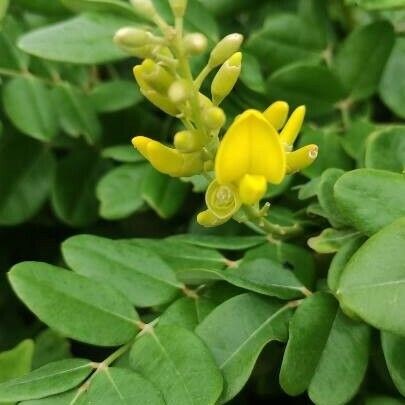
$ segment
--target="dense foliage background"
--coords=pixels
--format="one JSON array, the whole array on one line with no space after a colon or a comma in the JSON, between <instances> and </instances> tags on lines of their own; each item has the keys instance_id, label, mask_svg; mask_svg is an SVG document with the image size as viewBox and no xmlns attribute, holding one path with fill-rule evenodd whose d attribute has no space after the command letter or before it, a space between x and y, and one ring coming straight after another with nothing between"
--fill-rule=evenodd
<instances>
[{"instance_id":1,"label":"dense foliage background","mask_svg":"<svg viewBox=\"0 0 405 405\"><path fill-rule=\"evenodd\" d=\"M208 231L195 223L195 215L203 205L204 178L174 179L155 171L129 144L132 136L142 134L167 142L178 126L176 120L161 113L142 97L132 77L132 66L138 62L115 47L111 39L119 27L146 24L127 1L115 0L0 0L0 74L1 80L0 145L0 383L52 362L73 356L101 362L112 351L101 346L116 346L129 341L127 326L106 318L96 330L91 320L98 317L53 291L49 280L40 280L41 264L29 278L16 271L12 289L5 273L19 261L33 260L66 267L99 283L73 287L68 280L55 280L55 290L80 291L97 305L121 302L116 288L132 299L144 323L160 315L161 338L165 337L172 356L176 345L183 347L191 362L208 366L200 377L186 374L191 386L203 392L197 400L164 396L167 404L215 404L222 388L220 373L205 357L199 340L190 331L198 325L196 332L219 360L229 344L241 344L240 357L221 368L228 391L221 398L235 404L288 403L399 405L405 392L405 244L405 125L405 2L401 0L189 0L185 29L205 33L211 46L224 35L239 31L245 36L242 73L238 85L224 105L228 121L246 108L264 109L273 101L283 99L292 105L306 104L308 117L298 143L319 145L319 155L315 164L269 189L270 219L283 225L299 224L304 231L291 241L275 241L236 221ZM155 384L154 371L144 365L159 356L148 340L141 338L131 351L136 367ZM4 393L0 384L0 400L15 401L57 394L79 385L90 371L61 383L59 391L43 391L36 386L25 396ZM131 279L139 268L160 271L167 283L161 287L143 275ZM287 325L293 309L283 303L309 296L309 291L319 291L300 304L291 324L286 354ZM113 371L124 386L137 386L116 370L129 368L125 355ZM72 399L63 396L24 404L65 404ZM170 10L165 0L155 0L156 7L170 21ZM284 311L278 324L271 323L267 315ZM193 59L196 70L205 63L207 55ZM165 382L156 377L158 387L172 384L169 373ZM202 290L197 304L192 291L197 285ZM90 324L78 326L74 313ZM119 403L107 396L99 404ZM133 403L145 403L152 398L151 394ZM91 394L100 401L96 386ZM132 238L116 244L112 239ZM171 325L183 326L175 334ZM44 322L32 315L21 300ZM49 315L49 303L56 307Z\"/></svg>"}]
</instances>

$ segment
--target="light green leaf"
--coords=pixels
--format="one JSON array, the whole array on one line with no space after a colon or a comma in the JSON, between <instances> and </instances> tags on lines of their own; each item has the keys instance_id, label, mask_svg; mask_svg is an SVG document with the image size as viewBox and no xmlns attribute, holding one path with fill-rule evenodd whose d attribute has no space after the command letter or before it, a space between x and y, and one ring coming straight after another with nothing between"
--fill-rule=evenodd
<instances>
[{"instance_id":1,"label":"light green leaf","mask_svg":"<svg viewBox=\"0 0 405 405\"><path fill-rule=\"evenodd\" d=\"M255 56L249 53L245 52L243 54L243 59L242 68L239 80L247 87L252 90L258 93L266 93L266 86L264 78L259 61Z\"/></svg>"},{"instance_id":2,"label":"light green leaf","mask_svg":"<svg viewBox=\"0 0 405 405\"><path fill-rule=\"evenodd\" d=\"M254 294L249 293L237 296L225 302L212 311L197 328L196 332L204 341L212 352L225 380L225 387L221 397L220 403L224 403L230 400L240 391L247 381L258 357L264 346L271 340L285 341L287 337L287 325L290 313L290 307L274 299L263 298Z\"/></svg>"},{"instance_id":3,"label":"light green leaf","mask_svg":"<svg viewBox=\"0 0 405 405\"><path fill-rule=\"evenodd\" d=\"M405 237L405 218L402 218L384 228L367 240L353 256L346 267L341 276L337 294L342 305L375 327L405 336L405 314L403 310L405 294L405 253L404 249Z\"/></svg>"},{"instance_id":4,"label":"light green leaf","mask_svg":"<svg viewBox=\"0 0 405 405\"><path fill-rule=\"evenodd\" d=\"M392 173L387 171L370 169L359 169L344 174L336 183L334 189L335 199L340 212L347 221L358 230L368 235L371 235L401 216L405 215L405 206L403 203L405 200L405 178L402 174Z\"/></svg>"},{"instance_id":5,"label":"light green leaf","mask_svg":"<svg viewBox=\"0 0 405 405\"><path fill-rule=\"evenodd\" d=\"M3 136L0 141L0 224L5 225L16 225L24 222L31 218L38 212L48 196L55 171L55 164L53 156L50 151L37 142L27 138L16 136L9 137Z\"/></svg>"},{"instance_id":6,"label":"light green leaf","mask_svg":"<svg viewBox=\"0 0 405 405\"><path fill-rule=\"evenodd\" d=\"M17 295L39 319L65 336L84 342L101 346L116 346L127 342L134 337L138 329L137 325L138 315L128 300L116 290L106 284L102 284L71 272L45 263L35 262L24 262L14 266L9 273L9 279L13 288Z\"/></svg>"},{"instance_id":7,"label":"light green leaf","mask_svg":"<svg viewBox=\"0 0 405 405\"><path fill-rule=\"evenodd\" d=\"M159 256L149 249L141 248L123 241L116 241L100 237L88 235L79 235L70 238L63 243L62 250L65 261L74 271L85 276L111 285L121 292L136 306L145 307L163 304L172 300L183 286L177 280L174 272Z\"/></svg>"},{"instance_id":8,"label":"light green leaf","mask_svg":"<svg viewBox=\"0 0 405 405\"><path fill-rule=\"evenodd\" d=\"M382 331L381 334L381 341L385 359L391 377L395 385L400 393L405 397L405 364L403 360L405 355L405 337Z\"/></svg>"},{"instance_id":9,"label":"light green leaf","mask_svg":"<svg viewBox=\"0 0 405 405\"><path fill-rule=\"evenodd\" d=\"M96 193L100 203L100 214L104 219L115 220L125 218L137 211L143 206L144 202L142 194L142 186L145 175L149 168L148 163L142 163L122 165L108 172L98 183Z\"/></svg>"},{"instance_id":10,"label":"light green leaf","mask_svg":"<svg viewBox=\"0 0 405 405\"><path fill-rule=\"evenodd\" d=\"M354 31L346 38L335 57L334 64L335 70L349 94L350 99L355 100L365 99L370 96L377 90L383 70L393 47L395 38L393 28L387 21L382 20L360 27Z\"/></svg>"},{"instance_id":11,"label":"light green leaf","mask_svg":"<svg viewBox=\"0 0 405 405\"><path fill-rule=\"evenodd\" d=\"M32 340L26 339L20 343L12 349L7 351L0 352L0 383L22 376L26 374L31 370L31 366L34 349L34 344ZM1 396L1 390L0 393Z\"/></svg>"},{"instance_id":12,"label":"light green leaf","mask_svg":"<svg viewBox=\"0 0 405 405\"><path fill-rule=\"evenodd\" d=\"M135 9L125 2L118 0L59 0L63 5L70 9L79 13L82 12L98 12L113 15L121 15L137 21L138 19L135 14Z\"/></svg>"},{"instance_id":13,"label":"light green leaf","mask_svg":"<svg viewBox=\"0 0 405 405\"><path fill-rule=\"evenodd\" d=\"M405 67L405 38L398 37L393 50L385 68L380 84L379 93L384 103L397 115L402 118L405 118L405 78L402 74Z\"/></svg>"},{"instance_id":14,"label":"light green leaf","mask_svg":"<svg viewBox=\"0 0 405 405\"><path fill-rule=\"evenodd\" d=\"M402 173L405 171L405 126L393 126L371 134L367 141L365 157L365 166L368 168L380 169Z\"/></svg>"},{"instance_id":15,"label":"light green leaf","mask_svg":"<svg viewBox=\"0 0 405 405\"><path fill-rule=\"evenodd\" d=\"M78 89L68 84L62 84L54 88L52 95L58 112L59 120L62 129L68 134L74 137L83 136L89 144L95 144L101 136L102 130L100 122L87 95Z\"/></svg>"},{"instance_id":16,"label":"light green leaf","mask_svg":"<svg viewBox=\"0 0 405 405\"><path fill-rule=\"evenodd\" d=\"M177 179L159 172L150 166L144 177L142 184L142 197L155 212L162 218L167 219L172 217L181 210L189 188L187 184Z\"/></svg>"},{"instance_id":17,"label":"light green leaf","mask_svg":"<svg viewBox=\"0 0 405 405\"><path fill-rule=\"evenodd\" d=\"M116 145L108 147L102 150L101 156L105 158L109 158L119 162L130 163L135 163L144 162L145 158L132 146L128 144L124 144L120 145Z\"/></svg>"},{"instance_id":18,"label":"light green leaf","mask_svg":"<svg viewBox=\"0 0 405 405\"><path fill-rule=\"evenodd\" d=\"M0 0L0 24L1 24L7 12L9 4L9 0Z\"/></svg>"},{"instance_id":19,"label":"light green leaf","mask_svg":"<svg viewBox=\"0 0 405 405\"><path fill-rule=\"evenodd\" d=\"M314 250L319 253L325 254L338 252L342 247L344 245L353 239L358 237L360 233L352 229L343 229L325 228L318 236L309 238L307 244Z\"/></svg>"},{"instance_id":20,"label":"light green leaf","mask_svg":"<svg viewBox=\"0 0 405 405\"><path fill-rule=\"evenodd\" d=\"M141 101L143 98L135 81L123 80L115 80L107 82L100 82L94 86L89 95L95 109L100 112L114 112L133 106Z\"/></svg>"},{"instance_id":21,"label":"light green leaf","mask_svg":"<svg viewBox=\"0 0 405 405\"><path fill-rule=\"evenodd\" d=\"M18 43L19 48L28 53L41 58L61 62L87 64L93 64L109 62L126 57L125 53L118 48L113 42L112 39L115 33L119 28L133 24L133 20L112 15L97 13L87 13L64 21L32 31L22 36Z\"/></svg>"},{"instance_id":22,"label":"light green leaf","mask_svg":"<svg viewBox=\"0 0 405 405\"><path fill-rule=\"evenodd\" d=\"M401 8L405 7L405 1L403 0L345 0L350 2L355 1L357 6L358 5L369 10L380 10L392 8Z\"/></svg>"},{"instance_id":23,"label":"light green leaf","mask_svg":"<svg viewBox=\"0 0 405 405\"><path fill-rule=\"evenodd\" d=\"M83 148L74 150L60 161L58 166L52 194L52 205L58 218L71 226L78 227L86 226L94 222L98 216L98 203L95 194L96 184L106 167L105 162L101 161L97 153L89 149Z\"/></svg>"},{"instance_id":24,"label":"light green leaf","mask_svg":"<svg viewBox=\"0 0 405 405\"><path fill-rule=\"evenodd\" d=\"M3 102L5 109L7 115L15 126L23 133L36 139L46 142L50 140L57 135L58 129L55 107L50 96L50 91L42 81L33 77L28 76L26 77L18 77L14 78L7 83L3 92Z\"/></svg>"},{"instance_id":25,"label":"light green leaf","mask_svg":"<svg viewBox=\"0 0 405 405\"><path fill-rule=\"evenodd\" d=\"M339 249L334 256L330 264L327 277L327 282L328 286L332 291L336 291L338 288L340 278L343 271L349 261L353 255L360 247L363 243L365 239L364 237L359 235L346 241Z\"/></svg>"},{"instance_id":26,"label":"light green leaf","mask_svg":"<svg viewBox=\"0 0 405 405\"><path fill-rule=\"evenodd\" d=\"M76 389L63 393L44 398L25 401L20 402L19 405L72 405L72 401L76 397L77 393L77 389ZM77 402L73 402L74 405L80 404L76 401Z\"/></svg>"},{"instance_id":27,"label":"light green leaf","mask_svg":"<svg viewBox=\"0 0 405 405\"><path fill-rule=\"evenodd\" d=\"M298 395L307 390L310 398L316 405L337 405L348 403L358 390L365 374L368 362L370 329L365 325L354 321L345 316L339 309L337 302L331 295L324 293L317 293L307 299L299 306L291 320L290 325L289 337L280 372L280 383L283 389L290 395Z\"/></svg>"},{"instance_id":28,"label":"light green leaf","mask_svg":"<svg viewBox=\"0 0 405 405\"><path fill-rule=\"evenodd\" d=\"M125 369L113 367L109 367L100 372L92 379L88 390L81 394L75 404L80 405L94 404L113 405L145 404L150 405L165 405L162 395L154 385L149 381L132 371Z\"/></svg>"},{"instance_id":29,"label":"light green leaf","mask_svg":"<svg viewBox=\"0 0 405 405\"><path fill-rule=\"evenodd\" d=\"M345 133L341 143L346 153L358 162L362 162L364 155L365 148L367 139L370 134L375 130L375 125L369 121L364 119L360 119L352 123L352 124Z\"/></svg>"},{"instance_id":30,"label":"light green leaf","mask_svg":"<svg viewBox=\"0 0 405 405\"><path fill-rule=\"evenodd\" d=\"M210 352L198 336L186 329L176 326L160 326L136 340L131 350L130 358L132 367L154 383L162 392L167 405L215 405L221 393L223 385L222 377Z\"/></svg>"},{"instance_id":31,"label":"light green leaf","mask_svg":"<svg viewBox=\"0 0 405 405\"><path fill-rule=\"evenodd\" d=\"M159 318L159 326L166 325L176 325L190 330L194 330L198 324L202 322L205 317L215 308L215 303L211 300L200 296L194 297L196 298L186 297L180 298L168 307Z\"/></svg>"},{"instance_id":32,"label":"light green leaf","mask_svg":"<svg viewBox=\"0 0 405 405\"><path fill-rule=\"evenodd\" d=\"M277 14L270 16L266 19L263 27L259 30L252 33L247 42L247 50L254 55L272 71L294 62L302 61L309 62L316 62L321 60L323 51L326 47L326 43L317 30L304 19L298 15L277 13Z\"/></svg>"},{"instance_id":33,"label":"light green leaf","mask_svg":"<svg viewBox=\"0 0 405 405\"><path fill-rule=\"evenodd\" d=\"M289 65L278 70L271 75L268 80L268 93L273 101L287 100L292 107L296 107L299 105L306 105L309 117L319 117L331 113L334 109L335 104L340 100L345 97L345 93L340 82L333 72L323 66L304 64Z\"/></svg>"},{"instance_id":34,"label":"light green leaf","mask_svg":"<svg viewBox=\"0 0 405 405\"><path fill-rule=\"evenodd\" d=\"M0 384L0 401L17 401L40 398L60 393L68 390L78 385L89 375L93 368L92 362L82 359L66 359L56 362L50 363L30 373L18 378Z\"/></svg>"}]
</instances>

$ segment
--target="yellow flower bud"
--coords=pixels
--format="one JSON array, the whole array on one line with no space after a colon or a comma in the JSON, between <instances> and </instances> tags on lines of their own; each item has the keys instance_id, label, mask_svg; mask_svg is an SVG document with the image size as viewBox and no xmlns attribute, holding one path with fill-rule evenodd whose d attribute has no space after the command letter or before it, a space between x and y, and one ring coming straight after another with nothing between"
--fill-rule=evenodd
<instances>
[{"instance_id":1,"label":"yellow flower bud","mask_svg":"<svg viewBox=\"0 0 405 405\"><path fill-rule=\"evenodd\" d=\"M123 27L117 31L113 38L115 43L120 46L128 48L141 47L147 45L159 43L159 39L149 32L145 30L137 28L129 27Z\"/></svg>"},{"instance_id":2,"label":"yellow flower bud","mask_svg":"<svg viewBox=\"0 0 405 405\"><path fill-rule=\"evenodd\" d=\"M141 65L137 65L134 69L134 73L140 87L142 87L139 81L146 83L153 89L160 93L166 95L170 86L174 82L174 77L168 71L151 59L145 59Z\"/></svg>"},{"instance_id":3,"label":"yellow flower bud","mask_svg":"<svg viewBox=\"0 0 405 405\"><path fill-rule=\"evenodd\" d=\"M318 153L318 149L317 145L312 144L303 147L292 152L286 153L286 158L287 164L286 173L289 174L296 172L305 168L312 164L317 157Z\"/></svg>"},{"instance_id":4,"label":"yellow flower bud","mask_svg":"<svg viewBox=\"0 0 405 405\"><path fill-rule=\"evenodd\" d=\"M228 220L228 218L222 219L221 219L217 217L209 210L204 210L206 211L200 212L197 216L197 222L201 225L205 227L213 227L218 226L224 223Z\"/></svg>"},{"instance_id":5,"label":"yellow flower bud","mask_svg":"<svg viewBox=\"0 0 405 405\"><path fill-rule=\"evenodd\" d=\"M136 57L140 59L144 59L152 57L155 47L154 45L147 45L140 47L130 47L122 46L121 44L120 48L129 54Z\"/></svg>"},{"instance_id":6,"label":"yellow flower bud","mask_svg":"<svg viewBox=\"0 0 405 405\"><path fill-rule=\"evenodd\" d=\"M297 137L301 129L305 115L306 110L304 106L300 106L294 110L281 132L280 137L282 142L287 148L291 150L291 148Z\"/></svg>"},{"instance_id":7,"label":"yellow flower bud","mask_svg":"<svg viewBox=\"0 0 405 405\"><path fill-rule=\"evenodd\" d=\"M200 33L190 33L185 35L184 40L184 45L187 53L191 55L197 55L202 53L206 50L208 41L207 40L206 36Z\"/></svg>"},{"instance_id":8,"label":"yellow flower bud","mask_svg":"<svg viewBox=\"0 0 405 405\"><path fill-rule=\"evenodd\" d=\"M142 136L138 136L132 139L132 142L135 148L159 171L174 177L186 177L201 173L203 169L203 161L201 152L189 153L182 153L172 148L166 146L157 141Z\"/></svg>"},{"instance_id":9,"label":"yellow flower bud","mask_svg":"<svg viewBox=\"0 0 405 405\"><path fill-rule=\"evenodd\" d=\"M211 52L208 64L211 68L213 68L222 64L236 52L238 51L243 41L243 36L238 33L234 33L226 36L215 46Z\"/></svg>"},{"instance_id":10,"label":"yellow flower bud","mask_svg":"<svg viewBox=\"0 0 405 405\"><path fill-rule=\"evenodd\" d=\"M187 82L186 82L182 80L179 80L172 83L168 91L168 95L171 101L175 104L180 104L184 103L187 99L188 97Z\"/></svg>"},{"instance_id":11,"label":"yellow flower bud","mask_svg":"<svg viewBox=\"0 0 405 405\"><path fill-rule=\"evenodd\" d=\"M187 8L187 0L169 0L169 3L173 13L175 17L179 17L180 18L184 16L186 8Z\"/></svg>"},{"instance_id":12,"label":"yellow flower bud","mask_svg":"<svg viewBox=\"0 0 405 405\"><path fill-rule=\"evenodd\" d=\"M280 130L285 123L288 115L289 107L287 103L283 101L278 101L271 104L263 113L264 116L269 122L276 130Z\"/></svg>"},{"instance_id":13,"label":"yellow flower bud","mask_svg":"<svg viewBox=\"0 0 405 405\"><path fill-rule=\"evenodd\" d=\"M241 71L241 67L242 55L239 51L230 57L221 67L215 76L212 83L211 87L212 99L214 103L218 105L231 91L236 83L239 77Z\"/></svg>"},{"instance_id":14,"label":"yellow flower bud","mask_svg":"<svg viewBox=\"0 0 405 405\"><path fill-rule=\"evenodd\" d=\"M211 130L215 130L219 129L225 124L226 118L224 111L221 108L217 107L210 107L204 111L203 116L204 122Z\"/></svg>"},{"instance_id":15,"label":"yellow flower bud","mask_svg":"<svg viewBox=\"0 0 405 405\"><path fill-rule=\"evenodd\" d=\"M167 96L164 96L153 89L149 89L141 88L140 90L143 95L153 104L167 114L173 116L177 116L180 112L174 104L169 100Z\"/></svg>"},{"instance_id":16,"label":"yellow flower bud","mask_svg":"<svg viewBox=\"0 0 405 405\"><path fill-rule=\"evenodd\" d=\"M174 139L174 144L177 149L183 152L194 152L200 150L204 147L205 141L205 137L196 130L193 131L189 130L184 130L186 131L181 131L175 134Z\"/></svg>"},{"instance_id":17,"label":"yellow flower bud","mask_svg":"<svg viewBox=\"0 0 405 405\"><path fill-rule=\"evenodd\" d=\"M238 192L237 188L232 184L220 184L215 180L210 183L207 189L205 197L206 203L208 208L217 218L222 219L228 219L241 208L241 203Z\"/></svg>"},{"instance_id":18,"label":"yellow flower bud","mask_svg":"<svg viewBox=\"0 0 405 405\"><path fill-rule=\"evenodd\" d=\"M156 10L151 0L130 0L131 3L137 13L141 16L147 19L151 20L156 14Z\"/></svg>"}]
</instances>

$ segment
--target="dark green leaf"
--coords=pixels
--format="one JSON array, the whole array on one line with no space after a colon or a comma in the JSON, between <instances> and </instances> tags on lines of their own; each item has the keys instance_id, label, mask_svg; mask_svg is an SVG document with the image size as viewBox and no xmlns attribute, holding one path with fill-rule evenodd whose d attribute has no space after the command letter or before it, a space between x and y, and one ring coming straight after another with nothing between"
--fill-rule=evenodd
<instances>
[{"instance_id":1,"label":"dark green leaf","mask_svg":"<svg viewBox=\"0 0 405 405\"><path fill-rule=\"evenodd\" d=\"M102 152L102 157L111 159L115 160L119 162L132 163L136 163L145 161L145 158L132 146L128 144L129 145L125 144L121 145L117 145L105 148Z\"/></svg>"},{"instance_id":2,"label":"dark green leaf","mask_svg":"<svg viewBox=\"0 0 405 405\"><path fill-rule=\"evenodd\" d=\"M247 87L252 90L258 93L266 93L266 87L264 78L259 61L256 57L249 53L243 52L243 59L242 68L239 80Z\"/></svg>"},{"instance_id":3,"label":"dark green leaf","mask_svg":"<svg viewBox=\"0 0 405 405\"><path fill-rule=\"evenodd\" d=\"M18 296L41 320L52 328L71 338L88 343L101 346L115 346L128 342L137 332L137 314L128 300L116 290L106 284L102 284L79 275L45 263L35 262L24 262L14 266L9 274L11 285Z\"/></svg>"},{"instance_id":4,"label":"dark green leaf","mask_svg":"<svg viewBox=\"0 0 405 405\"><path fill-rule=\"evenodd\" d=\"M404 397L405 394L405 364L403 360L405 355L405 337L386 332L381 332L381 339L384 355L389 372L393 381L395 385L399 391Z\"/></svg>"}]
</instances>

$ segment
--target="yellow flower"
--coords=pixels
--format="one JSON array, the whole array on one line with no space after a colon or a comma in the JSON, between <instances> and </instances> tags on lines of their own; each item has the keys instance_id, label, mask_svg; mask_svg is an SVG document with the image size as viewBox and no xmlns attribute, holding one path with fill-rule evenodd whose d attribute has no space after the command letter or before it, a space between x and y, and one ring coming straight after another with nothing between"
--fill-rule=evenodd
<instances>
[{"instance_id":1,"label":"yellow flower","mask_svg":"<svg viewBox=\"0 0 405 405\"><path fill-rule=\"evenodd\" d=\"M286 123L289 108L287 103L279 101L269 106L263 113L251 109L246 111L237 117L226 133L221 142L215 159L215 173L216 179L208 188L206 198L208 209L198 215L197 220L202 226L215 226L225 222L238 210L241 204L253 205L259 202L266 192L268 183L275 184L281 183L285 176L306 167L314 161L317 155L317 146L311 144L292 152L294 142L297 137L302 125L305 113L305 106L300 106L294 111ZM241 203L239 205L231 204L225 205L219 216L216 207L221 201L221 197L225 189L232 190L232 199ZM280 134L276 131L281 129Z\"/></svg>"}]
</instances>

